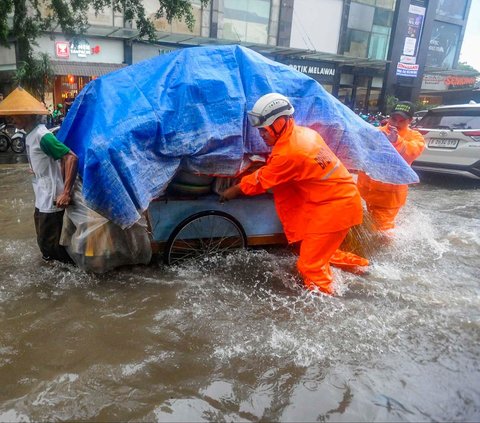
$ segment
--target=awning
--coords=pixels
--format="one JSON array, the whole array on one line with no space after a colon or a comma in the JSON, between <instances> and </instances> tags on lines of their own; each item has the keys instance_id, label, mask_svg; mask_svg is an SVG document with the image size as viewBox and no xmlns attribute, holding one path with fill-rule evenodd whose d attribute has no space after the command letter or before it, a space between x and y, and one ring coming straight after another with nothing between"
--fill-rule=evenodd
<instances>
[{"instance_id":1,"label":"awning","mask_svg":"<svg viewBox=\"0 0 480 423\"><path fill-rule=\"evenodd\" d=\"M424 74L446 75L449 76L449 75L456 76L476 76L474 77L480 76L480 72L479 72L475 70L457 69L446 69L435 67L428 67L426 66L424 70Z\"/></svg>"},{"instance_id":2,"label":"awning","mask_svg":"<svg viewBox=\"0 0 480 423\"><path fill-rule=\"evenodd\" d=\"M265 56L274 56L277 60L281 58L319 60L321 61L334 62L341 66L346 66L370 68L384 70L389 61L364 58L359 58L305 49L253 43L241 42L222 39L199 37L187 35L156 32L157 40L151 44L163 45L170 47L190 47L197 46L218 45L237 44L251 49Z\"/></svg>"},{"instance_id":3,"label":"awning","mask_svg":"<svg viewBox=\"0 0 480 423\"><path fill-rule=\"evenodd\" d=\"M370 68L383 71L390 61L364 58L360 58L313 50L281 46L236 41L224 39L204 37L187 34L175 34L167 32L155 31L155 41L151 42L145 39L140 39L138 29L132 29L117 27L95 25L87 28L84 35L95 37L103 37L115 39L124 39L142 41L150 44L159 45L176 48L213 45L224 45L237 44L251 49L265 56L273 56L277 59L282 58L290 58L315 60L331 62L335 62L341 66L348 66L366 68Z\"/></svg>"},{"instance_id":4,"label":"awning","mask_svg":"<svg viewBox=\"0 0 480 423\"><path fill-rule=\"evenodd\" d=\"M64 61L56 61L52 60L51 62L55 75L63 75L86 76L101 76L122 68L128 65L123 64L98 63L86 62Z\"/></svg>"}]
</instances>

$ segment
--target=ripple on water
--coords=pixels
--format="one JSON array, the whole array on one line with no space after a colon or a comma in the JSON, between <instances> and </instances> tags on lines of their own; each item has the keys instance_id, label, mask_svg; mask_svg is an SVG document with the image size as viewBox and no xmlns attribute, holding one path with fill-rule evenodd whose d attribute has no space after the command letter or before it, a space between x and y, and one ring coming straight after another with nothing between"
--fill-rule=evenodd
<instances>
[{"instance_id":1,"label":"ripple on water","mask_svg":"<svg viewBox=\"0 0 480 423\"><path fill-rule=\"evenodd\" d=\"M270 420L287 421L310 420L352 420L356 415L368 420L474 420L478 415L478 346L480 342L480 299L478 295L478 252L480 228L469 216L472 206L456 209L423 197L414 192L408 207L402 210L390 244L374 245L369 273L361 277L333 269L339 296L334 298L306 292L295 269L295 256L284 250L248 251L221 258L166 268L159 266L124 268L99 277L69 266L42 263L33 237L27 240L1 239L3 277L0 286L0 370L6 373L8 398L0 408L0 420L182 420ZM419 200L433 205L418 208ZM426 391L431 398L424 401Z\"/></svg>"}]
</instances>

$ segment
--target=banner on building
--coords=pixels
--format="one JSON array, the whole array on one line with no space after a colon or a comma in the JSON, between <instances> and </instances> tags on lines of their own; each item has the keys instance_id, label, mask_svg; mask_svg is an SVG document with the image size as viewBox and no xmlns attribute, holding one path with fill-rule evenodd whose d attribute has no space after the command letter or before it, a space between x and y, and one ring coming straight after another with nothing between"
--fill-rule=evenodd
<instances>
[{"instance_id":1,"label":"banner on building","mask_svg":"<svg viewBox=\"0 0 480 423\"><path fill-rule=\"evenodd\" d=\"M441 75L427 74L423 77L421 89L428 91L442 91L454 89L463 89L474 88L476 81L476 77L470 76L463 76L447 75L449 76Z\"/></svg>"},{"instance_id":2,"label":"banner on building","mask_svg":"<svg viewBox=\"0 0 480 423\"><path fill-rule=\"evenodd\" d=\"M396 75L398 76L413 77L417 77L419 66L418 64L410 64L398 62L397 65Z\"/></svg>"},{"instance_id":3,"label":"banner on building","mask_svg":"<svg viewBox=\"0 0 480 423\"><path fill-rule=\"evenodd\" d=\"M426 8L414 5L409 5L408 23L407 34L405 38L403 51L403 55L412 57L416 58L417 53L423 27L424 20Z\"/></svg>"}]
</instances>

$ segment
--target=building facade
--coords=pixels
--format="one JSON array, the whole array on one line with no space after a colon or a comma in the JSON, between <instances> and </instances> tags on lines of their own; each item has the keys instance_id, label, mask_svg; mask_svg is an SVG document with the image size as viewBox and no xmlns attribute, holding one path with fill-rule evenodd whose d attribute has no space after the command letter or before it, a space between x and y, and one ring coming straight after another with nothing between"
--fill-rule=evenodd
<instances>
[{"instance_id":1,"label":"building facade","mask_svg":"<svg viewBox=\"0 0 480 423\"><path fill-rule=\"evenodd\" d=\"M88 16L90 25L83 36L68 38L60 32L45 33L38 39L37 52L45 52L50 55L56 76L53 90L47 98L49 104L67 103L91 80L108 72L175 49L212 44L241 44L310 76L322 84L325 89L351 108L366 111L377 111L388 95L404 100L415 100L421 95L423 76L428 82L424 82L425 101L434 101L426 96L426 87L442 72L451 71L455 84L470 83L466 76L453 69L457 64L471 0L212 0L208 6L202 7L199 0L192 0L195 25L191 32L183 22L170 23L155 17L157 1L144 0L146 11L155 24L157 38L154 43L139 40L134 23L125 21L123 14L107 9L98 14L92 13ZM16 64L14 49L0 48L0 90L6 91Z\"/></svg>"},{"instance_id":2,"label":"building facade","mask_svg":"<svg viewBox=\"0 0 480 423\"><path fill-rule=\"evenodd\" d=\"M439 92L447 92L451 87L470 86L477 73L473 72L466 72L456 69L465 31L471 0L401 0L397 6L396 15L385 80L383 96L392 95L402 100L409 100L414 101L420 98L426 104L448 104L455 101L455 97L443 96ZM439 93L431 98L427 93L432 86ZM451 84L433 83L446 78L455 82Z\"/></svg>"}]
</instances>

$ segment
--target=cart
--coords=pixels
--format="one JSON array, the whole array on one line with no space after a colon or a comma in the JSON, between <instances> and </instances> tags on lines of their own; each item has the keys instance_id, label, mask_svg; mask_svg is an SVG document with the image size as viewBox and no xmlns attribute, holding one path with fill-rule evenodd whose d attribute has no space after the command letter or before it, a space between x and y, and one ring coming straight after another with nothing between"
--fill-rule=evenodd
<instances>
[{"instance_id":1,"label":"cart","mask_svg":"<svg viewBox=\"0 0 480 423\"><path fill-rule=\"evenodd\" d=\"M249 247L287 244L286 238L276 212L272 194L267 194L251 197L244 197L221 203L218 195L213 194L202 196L170 196L161 197L151 202L147 212L147 217L152 239L152 250L154 254L162 255L166 264L174 264L184 260L200 258L216 254L227 253L235 250Z\"/></svg>"}]
</instances>

